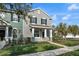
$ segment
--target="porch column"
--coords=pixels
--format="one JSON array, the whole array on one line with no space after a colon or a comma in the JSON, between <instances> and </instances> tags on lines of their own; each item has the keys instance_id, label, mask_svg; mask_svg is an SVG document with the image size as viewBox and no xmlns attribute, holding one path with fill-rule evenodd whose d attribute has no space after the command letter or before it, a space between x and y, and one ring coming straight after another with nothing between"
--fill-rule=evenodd
<instances>
[{"instance_id":1,"label":"porch column","mask_svg":"<svg viewBox=\"0 0 79 59\"><path fill-rule=\"evenodd\" d=\"M44 36L46 39L47 35L47 29L45 29L44 32Z\"/></svg>"},{"instance_id":2,"label":"porch column","mask_svg":"<svg viewBox=\"0 0 79 59\"><path fill-rule=\"evenodd\" d=\"M8 41L8 27L6 27L5 34L5 40Z\"/></svg>"},{"instance_id":3,"label":"porch column","mask_svg":"<svg viewBox=\"0 0 79 59\"><path fill-rule=\"evenodd\" d=\"M34 28L32 28L32 37L34 37Z\"/></svg>"},{"instance_id":4,"label":"porch column","mask_svg":"<svg viewBox=\"0 0 79 59\"><path fill-rule=\"evenodd\" d=\"M52 28L50 31L50 41L52 41Z\"/></svg>"},{"instance_id":5,"label":"porch column","mask_svg":"<svg viewBox=\"0 0 79 59\"><path fill-rule=\"evenodd\" d=\"M34 34L34 28L32 28L32 40L30 41L34 42L35 41Z\"/></svg>"}]
</instances>

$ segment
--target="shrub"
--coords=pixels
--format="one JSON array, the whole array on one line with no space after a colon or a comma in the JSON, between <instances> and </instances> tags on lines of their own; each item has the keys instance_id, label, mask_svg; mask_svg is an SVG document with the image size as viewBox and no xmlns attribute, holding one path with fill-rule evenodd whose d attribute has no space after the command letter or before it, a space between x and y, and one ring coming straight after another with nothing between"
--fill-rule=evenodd
<instances>
[{"instance_id":1,"label":"shrub","mask_svg":"<svg viewBox=\"0 0 79 59\"><path fill-rule=\"evenodd\" d=\"M31 42L31 38L29 37L28 37L24 39L24 43L26 44Z\"/></svg>"},{"instance_id":2,"label":"shrub","mask_svg":"<svg viewBox=\"0 0 79 59\"><path fill-rule=\"evenodd\" d=\"M63 39L62 35L54 33L53 36L53 40L62 40Z\"/></svg>"}]
</instances>

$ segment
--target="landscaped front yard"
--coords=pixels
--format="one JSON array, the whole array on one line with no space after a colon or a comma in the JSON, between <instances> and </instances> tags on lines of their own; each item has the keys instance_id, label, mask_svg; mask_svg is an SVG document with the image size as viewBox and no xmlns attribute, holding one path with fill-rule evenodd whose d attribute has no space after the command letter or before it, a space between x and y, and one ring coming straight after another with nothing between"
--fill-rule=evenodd
<instances>
[{"instance_id":1,"label":"landscaped front yard","mask_svg":"<svg viewBox=\"0 0 79 59\"><path fill-rule=\"evenodd\" d=\"M38 42L34 43L30 43L25 45L17 45L13 46L0 50L0 56L4 56L13 55L18 55L31 53L44 51L49 50L51 50L56 49L61 47L54 45L53 45L46 42L42 42L36 43Z\"/></svg>"},{"instance_id":2,"label":"landscaped front yard","mask_svg":"<svg viewBox=\"0 0 79 59\"><path fill-rule=\"evenodd\" d=\"M60 55L61 56L79 56L79 50L74 51L70 52Z\"/></svg>"},{"instance_id":3,"label":"landscaped front yard","mask_svg":"<svg viewBox=\"0 0 79 59\"><path fill-rule=\"evenodd\" d=\"M68 46L72 46L79 45L79 40L53 40L54 42L62 44Z\"/></svg>"}]
</instances>

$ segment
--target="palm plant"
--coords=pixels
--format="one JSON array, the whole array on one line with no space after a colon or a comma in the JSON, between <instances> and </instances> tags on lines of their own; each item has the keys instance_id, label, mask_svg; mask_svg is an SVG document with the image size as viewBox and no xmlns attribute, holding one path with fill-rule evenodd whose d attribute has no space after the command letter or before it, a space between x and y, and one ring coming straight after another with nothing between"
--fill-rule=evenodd
<instances>
[{"instance_id":1,"label":"palm plant","mask_svg":"<svg viewBox=\"0 0 79 59\"><path fill-rule=\"evenodd\" d=\"M78 33L78 26L76 25L72 25L72 30L71 32L75 37Z\"/></svg>"},{"instance_id":2,"label":"palm plant","mask_svg":"<svg viewBox=\"0 0 79 59\"><path fill-rule=\"evenodd\" d=\"M19 3L15 3L16 14L18 15L18 21L20 17L20 15L23 15L24 17L25 22L27 23L26 18L27 15L28 17L28 13L32 7L32 4L25 4Z\"/></svg>"},{"instance_id":3,"label":"palm plant","mask_svg":"<svg viewBox=\"0 0 79 59\"><path fill-rule=\"evenodd\" d=\"M5 9L6 9L5 4L1 3L0 4L0 11L1 11Z\"/></svg>"}]
</instances>

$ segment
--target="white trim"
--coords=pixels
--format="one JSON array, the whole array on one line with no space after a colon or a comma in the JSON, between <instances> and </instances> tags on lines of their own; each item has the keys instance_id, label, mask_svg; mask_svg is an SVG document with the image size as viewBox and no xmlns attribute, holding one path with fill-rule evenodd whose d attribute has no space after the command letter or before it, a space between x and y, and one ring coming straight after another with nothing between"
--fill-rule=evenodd
<instances>
[{"instance_id":1,"label":"white trim","mask_svg":"<svg viewBox=\"0 0 79 59\"><path fill-rule=\"evenodd\" d=\"M18 21L14 20L12 22L18 23Z\"/></svg>"},{"instance_id":2,"label":"white trim","mask_svg":"<svg viewBox=\"0 0 79 59\"><path fill-rule=\"evenodd\" d=\"M37 24L35 23L30 23L33 24Z\"/></svg>"},{"instance_id":3,"label":"white trim","mask_svg":"<svg viewBox=\"0 0 79 59\"><path fill-rule=\"evenodd\" d=\"M17 28L13 28L14 31L14 29L17 30L17 34L16 32L17 36L16 38L18 38L18 29Z\"/></svg>"},{"instance_id":4,"label":"white trim","mask_svg":"<svg viewBox=\"0 0 79 59\"><path fill-rule=\"evenodd\" d=\"M46 39L47 35L47 29L44 29L44 36Z\"/></svg>"},{"instance_id":5,"label":"white trim","mask_svg":"<svg viewBox=\"0 0 79 59\"><path fill-rule=\"evenodd\" d=\"M17 30L17 28L12 28L15 29Z\"/></svg>"},{"instance_id":6,"label":"white trim","mask_svg":"<svg viewBox=\"0 0 79 59\"><path fill-rule=\"evenodd\" d=\"M32 28L32 37L34 37L34 30L36 29Z\"/></svg>"},{"instance_id":7,"label":"white trim","mask_svg":"<svg viewBox=\"0 0 79 59\"><path fill-rule=\"evenodd\" d=\"M31 16L35 18L37 16Z\"/></svg>"},{"instance_id":8,"label":"white trim","mask_svg":"<svg viewBox=\"0 0 79 59\"><path fill-rule=\"evenodd\" d=\"M50 37L52 37L52 28L50 31Z\"/></svg>"},{"instance_id":9,"label":"white trim","mask_svg":"<svg viewBox=\"0 0 79 59\"><path fill-rule=\"evenodd\" d=\"M8 41L8 27L6 27L5 34L5 40Z\"/></svg>"},{"instance_id":10,"label":"white trim","mask_svg":"<svg viewBox=\"0 0 79 59\"><path fill-rule=\"evenodd\" d=\"M44 19L48 19L46 18L41 18Z\"/></svg>"}]
</instances>

